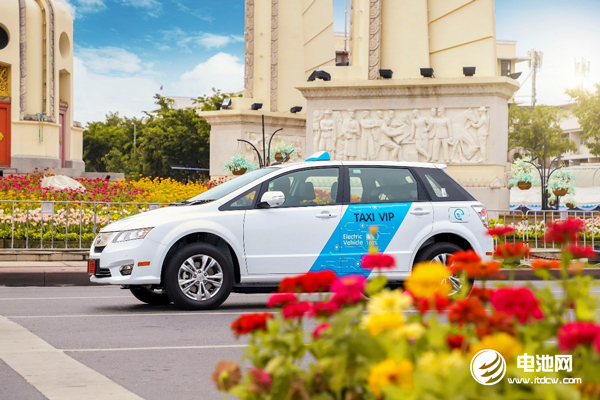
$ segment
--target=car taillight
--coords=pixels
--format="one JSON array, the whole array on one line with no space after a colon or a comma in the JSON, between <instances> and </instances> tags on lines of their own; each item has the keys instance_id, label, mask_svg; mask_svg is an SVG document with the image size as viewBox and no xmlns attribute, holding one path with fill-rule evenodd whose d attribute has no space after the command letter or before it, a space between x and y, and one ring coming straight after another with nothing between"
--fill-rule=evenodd
<instances>
[{"instance_id":1,"label":"car taillight","mask_svg":"<svg viewBox=\"0 0 600 400\"><path fill-rule=\"evenodd\" d=\"M482 222L485 228L487 229L488 227L488 219L487 212L485 207L481 205L473 205L472 207L477 214L479 218Z\"/></svg>"}]
</instances>

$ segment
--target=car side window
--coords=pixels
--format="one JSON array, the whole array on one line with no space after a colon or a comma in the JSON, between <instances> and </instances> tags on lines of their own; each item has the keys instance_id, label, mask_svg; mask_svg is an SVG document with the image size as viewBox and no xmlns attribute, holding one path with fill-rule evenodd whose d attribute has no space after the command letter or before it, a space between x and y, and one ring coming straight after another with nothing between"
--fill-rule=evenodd
<instances>
[{"instance_id":1,"label":"car side window","mask_svg":"<svg viewBox=\"0 0 600 400\"><path fill-rule=\"evenodd\" d=\"M233 209L237 209L251 207L253 204L257 193L257 189L255 189L250 192L246 194L234 201L228 206Z\"/></svg>"},{"instance_id":2,"label":"car side window","mask_svg":"<svg viewBox=\"0 0 600 400\"><path fill-rule=\"evenodd\" d=\"M268 182L267 191L280 191L284 193L285 197L285 201L283 205L277 208L315 206L337 204L339 175L339 168L316 168L297 171L276 178Z\"/></svg>"},{"instance_id":3,"label":"car side window","mask_svg":"<svg viewBox=\"0 0 600 400\"><path fill-rule=\"evenodd\" d=\"M405 202L419 201L418 186L416 179L408 169L404 168L364 167L349 167L350 191L350 203L382 203Z\"/></svg>"},{"instance_id":4,"label":"car side window","mask_svg":"<svg viewBox=\"0 0 600 400\"><path fill-rule=\"evenodd\" d=\"M424 184L426 190L431 198L431 200L435 202L454 201L475 201L475 198L465 189L442 170L435 168L415 168L414 171L420 177Z\"/></svg>"}]
</instances>

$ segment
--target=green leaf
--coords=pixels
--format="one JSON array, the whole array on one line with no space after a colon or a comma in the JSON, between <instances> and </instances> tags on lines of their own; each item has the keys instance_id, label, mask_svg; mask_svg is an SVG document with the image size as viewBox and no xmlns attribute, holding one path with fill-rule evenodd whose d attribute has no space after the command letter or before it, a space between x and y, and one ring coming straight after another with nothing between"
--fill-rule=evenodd
<instances>
[{"instance_id":1,"label":"green leaf","mask_svg":"<svg viewBox=\"0 0 600 400\"><path fill-rule=\"evenodd\" d=\"M367 295L371 297L380 292L386 286L388 281L386 277L383 275L379 275L369 281L367 285L366 292Z\"/></svg>"}]
</instances>

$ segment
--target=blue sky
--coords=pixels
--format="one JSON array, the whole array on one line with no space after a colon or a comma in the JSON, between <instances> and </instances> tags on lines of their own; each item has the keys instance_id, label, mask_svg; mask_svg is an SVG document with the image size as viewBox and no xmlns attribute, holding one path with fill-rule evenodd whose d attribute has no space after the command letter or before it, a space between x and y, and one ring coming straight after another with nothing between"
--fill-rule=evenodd
<instances>
[{"instance_id":1,"label":"blue sky","mask_svg":"<svg viewBox=\"0 0 600 400\"><path fill-rule=\"evenodd\" d=\"M227 91L243 90L244 25L244 0L58 0L68 4L74 16L75 75L75 118L85 123L103 119L108 111L117 111L128 117L137 116L153 107L152 96L164 87L162 94L189 97L209 92L214 87ZM543 67L538 77L538 103L559 104L569 101L563 90L583 84L587 89L600 80L600 24L596 23L600 15L600 1L594 0L496 0L496 24L497 38L501 40L517 40L517 55L526 56L529 49L533 48L544 53ZM526 61L516 69L524 71L520 80L524 85L515 98L519 101L528 102L531 94L531 78L526 79L529 72ZM591 62L591 69L588 79L584 80L574 75L574 60L583 57ZM343 31L343 0L334 0L337 31Z\"/></svg>"}]
</instances>

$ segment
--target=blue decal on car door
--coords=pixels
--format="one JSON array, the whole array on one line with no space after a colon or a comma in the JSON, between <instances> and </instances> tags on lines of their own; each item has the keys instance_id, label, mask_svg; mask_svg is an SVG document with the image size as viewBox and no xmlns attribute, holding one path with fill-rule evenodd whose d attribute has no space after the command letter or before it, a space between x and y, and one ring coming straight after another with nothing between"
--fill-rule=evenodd
<instances>
[{"instance_id":1,"label":"blue decal on car door","mask_svg":"<svg viewBox=\"0 0 600 400\"><path fill-rule=\"evenodd\" d=\"M360 265L361 257L368 252L369 244L371 242L378 246L380 252L384 252L397 232L408 212L412 203L381 204L352 204L348 206L337 228L331 236L309 271L318 271L328 269L334 270L338 275L359 274L368 276L370 271L362 269ZM378 226L378 232L373 238L368 230L370 226ZM340 261L336 266L332 261L333 254L340 254Z\"/></svg>"}]
</instances>

